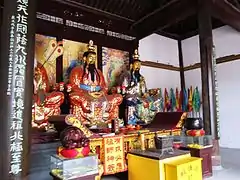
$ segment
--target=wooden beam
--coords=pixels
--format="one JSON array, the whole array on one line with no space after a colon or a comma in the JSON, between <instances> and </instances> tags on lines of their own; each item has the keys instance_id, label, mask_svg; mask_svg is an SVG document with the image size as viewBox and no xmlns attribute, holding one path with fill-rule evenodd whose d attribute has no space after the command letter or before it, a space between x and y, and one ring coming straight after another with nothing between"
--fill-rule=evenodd
<instances>
[{"instance_id":1,"label":"wooden beam","mask_svg":"<svg viewBox=\"0 0 240 180\"><path fill-rule=\"evenodd\" d=\"M216 59L217 63L218 64L230 62L240 60L240 54L236 54L238 55L232 55L221 57ZM188 66L184 67L184 71L187 71L197 69L201 67L201 64L199 63L195 63L195 64Z\"/></svg>"},{"instance_id":2,"label":"wooden beam","mask_svg":"<svg viewBox=\"0 0 240 180\"><path fill-rule=\"evenodd\" d=\"M159 30L155 32L156 34L167 37L172 39L179 40L180 38L180 36L176 34L169 33L161 30Z\"/></svg>"},{"instance_id":3,"label":"wooden beam","mask_svg":"<svg viewBox=\"0 0 240 180\"><path fill-rule=\"evenodd\" d=\"M74 6L64 5L53 0L54 1L44 0L40 0L42 1L38 3L37 10L39 12L44 13L62 18L65 20L70 20L75 22L84 24L107 30L114 31L112 32L122 33L130 36L134 36L135 37L133 33L129 32L128 33L129 27L133 23L118 19L108 18L106 16L102 15L97 15L88 11L85 11L78 8ZM82 14L82 16L75 16L75 12L78 12L78 14ZM40 31L47 31L48 27L44 27L45 29ZM47 3L48 4L47 9L45 5L45 4Z\"/></svg>"},{"instance_id":4,"label":"wooden beam","mask_svg":"<svg viewBox=\"0 0 240 180\"><path fill-rule=\"evenodd\" d=\"M181 36L180 35L180 40L188 39L188 38L198 35L198 29L195 30L190 32L189 32Z\"/></svg>"},{"instance_id":5,"label":"wooden beam","mask_svg":"<svg viewBox=\"0 0 240 180\"><path fill-rule=\"evenodd\" d=\"M176 71L180 71L180 68L172 65L162 64L164 63L159 63L148 61L143 61L141 62L142 66L147 66L149 67L162 69Z\"/></svg>"},{"instance_id":6,"label":"wooden beam","mask_svg":"<svg viewBox=\"0 0 240 180\"><path fill-rule=\"evenodd\" d=\"M220 20L226 24L232 27L238 31L240 32L240 10L226 0L211 0L213 1L212 16Z\"/></svg>"},{"instance_id":7,"label":"wooden beam","mask_svg":"<svg viewBox=\"0 0 240 180\"><path fill-rule=\"evenodd\" d=\"M134 21L134 20L124 17L111 13L95 8L88 6L82 3L71 0L53 0L53 1L61 3L67 5L81 9L86 11L97 15L101 15L109 18L109 17L113 19L120 20L122 20L133 23Z\"/></svg>"},{"instance_id":8,"label":"wooden beam","mask_svg":"<svg viewBox=\"0 0 240 180\"><path fill-rule=\"evenodd\" d=\"M179 71L180 73L180 67L178 67L166 64L153 62L151 61L142 61L142 65L145 66L156 68L170 70L175 71ZM232 55L221 57L216 59L217 63L218 64L230 62L240 60L240 54L236 54L238 55ZM188 71L196 69L201 68L201 63L196 63L193 65L187 66L183 68L185 70L183 71ZM137 47L135 44L133 47Z\"/></svg>"},{"instance_id":9,"label":"wooden beam","mask_svg":"<svg viewBox=\"0 0 240 180\"><path fill-rule=\"evenodd\" d=\"M239 9L240 9L240 4L239 0L228 0L228 2L229 2L235 6Z\"/></svg>"},{"instance_id":10,"label":"wooden beam","mask_svg":"<svg viewBox=\"0 0 240 180\"><path fill-rule=\"evenodd\" d=\"M149 35L158 30L161 30L170 26L180 21L185 19L190 16L197 12L196 11L195 1L189 0L172 0L171 2L159 9L148 15L136 22L132 25L131 30L134 31L139 39L143 38Z\"/></svg>"},{"instance_id":11,"label":"wooden beam","mask_svg":"<svg viewBox=\"0 0 240 180\"><path fill-rule=\"evenodd\" d=\"M204 128L206 132L206 134L210 135L211 133L211 107L210 94L210 90L212 82L212 71L213 71L212 64L212 55L213 41L212 32L211 11L211 5L209 0L198 0L198 22L199 36L200 50L201 72L202 87L203 115Z\"/></svg>"},{"instance_id":12,"label":"wooden beam","mask_svg":"<svg viewBox=\"0 0 240 180\"><path fill-rule=\"evenodd\" d=\"M133 24L131 28L134 28L132 27L136 26L141 23L147 19L151 18L153 16L164 9L165 8L171 5L176 1L180 1L178 0L173 0L171 1L165 5L160 7L161 8L159 8L155 10L149 14L145 15L145 16L138 20L134 23Z\"/></svg>"},{"instance_id":13,"label":"wooden beam","mask_svg":"<svg viewBox=\"0 0 240 180\"><path fill-rule=\"evenodd\" d=\"M180 70L180 74L181 88L182 90L185 89L185 82L184 67L183 58L182 47L182 43L179 39L178 41L178 48L179 62Z\"/></svg>"}]
</instances>

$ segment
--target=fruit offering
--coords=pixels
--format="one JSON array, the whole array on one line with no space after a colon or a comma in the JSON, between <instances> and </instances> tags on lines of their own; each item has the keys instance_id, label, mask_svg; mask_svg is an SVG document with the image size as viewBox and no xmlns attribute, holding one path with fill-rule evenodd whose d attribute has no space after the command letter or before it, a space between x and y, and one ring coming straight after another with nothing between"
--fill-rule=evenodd
<instances>
[{"instance_id":1,"label":"fruit offering","mask_svg":"<svg viewBox=\"0 0 240 180\"><path fill-rule=\"evenodd\" d=\"M186 147L190 148L201 149L203 148L204 147L198 144L190 144Z\"/></svg>"}]
</instances>

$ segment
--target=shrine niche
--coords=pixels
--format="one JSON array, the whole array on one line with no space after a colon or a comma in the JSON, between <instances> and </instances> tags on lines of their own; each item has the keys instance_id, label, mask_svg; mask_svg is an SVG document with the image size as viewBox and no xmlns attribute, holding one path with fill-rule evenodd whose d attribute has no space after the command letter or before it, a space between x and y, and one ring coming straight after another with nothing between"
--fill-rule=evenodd
<instances>
[{"instance_id":1,"label":"shrine niche","mask_svg":"<svg viewBox=\"0 0 240 180\"><path fill-rule=\"evenodd\" d=\"M87 52L87 48L88 44L86 43L85 43L74 41L63 39L63 46L64 50L63 55L63 78L64 82L67 82L69 77L69 74L74 67L84 64L83 59L83 55L86 50ZM95 47L95 51L97 54L97 47L95 44L94 49ZM96 61L96 67L97 65L97 59Z\"/></svg>"},{"instance_id":2,"label":"shrine niche","mask_svg":"<svg viewBox=\"0 0 240 180\"><path fill-rule=\"evenodd\" d=\"M121 73L123 71L129 68L129 52L124 51L120 50L112 49L113 48L102 47L102 68L107 87L108 85L109 91L112 87L116 86L116 79Z\"/></svg>"}]
</instances>

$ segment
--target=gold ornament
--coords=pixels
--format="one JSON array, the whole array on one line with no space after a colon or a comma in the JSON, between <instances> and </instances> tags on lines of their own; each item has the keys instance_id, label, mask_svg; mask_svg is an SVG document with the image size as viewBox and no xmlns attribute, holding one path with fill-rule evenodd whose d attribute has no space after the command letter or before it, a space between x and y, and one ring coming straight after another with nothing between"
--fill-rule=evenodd
<instances>
[{"instance_id":1,"label":"gold ornament","mask_svg":"<svg viewBox=\"0 0 240 180\"><path fill-rule=\"evenodd\" d=\"M94 45L93 40L90 40L88 46L87 45L88 49L88 52L95 52L95 48Z\"/></svg>"},{"instance_id":2,"label":"gold ornament","mask_svg":"<svg viewBox=\"0 0 240 180\"><path fill-rule=\"evenodd\" d=\"M132 56L134 60L139 60L139 56L140 57L137 49L135 49L133 56Z\"/></svg>"}]
</instances>

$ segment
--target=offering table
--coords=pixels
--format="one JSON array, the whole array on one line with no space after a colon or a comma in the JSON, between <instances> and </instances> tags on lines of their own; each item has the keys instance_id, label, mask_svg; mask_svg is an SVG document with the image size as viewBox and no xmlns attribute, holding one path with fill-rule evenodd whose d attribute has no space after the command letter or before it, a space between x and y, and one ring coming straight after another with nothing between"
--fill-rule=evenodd
<instances>
[{"instance_id":1,"label":"offering table","mask_svg":"<svg viewBox=\"0 0 240 180\"><path fill-rule=\"evenodd\" d=\"M172 113L157 113L153 120L151 124L147 125L146 127L139 130L131 130L126 128L120 129L120 133L112 137L119 136L123 136L123 144L124 148L123 149L125 158L129 151L136 149L140 149L141 145L141 140L140 135L143 134L144 136L144 141L146 149L151 148L155 148L155 144L154 139L155 136L168 136L166 135L180 136L181 130L176 127L178 123L183 117L183 113L181 112L176 112ZM98 154L98 157L100 161L100 163L104 165L105 162L104 157L105 152L104 151L104 135L99 132L94 132L94 136L93 136L89 138L90 142L90 148L93 153ZM51 118L49 123L53 123L58 131L60 131L57 129L62 129L62 128L67 126L65 122L64 121L63 117L59 118ZM110 131L107 131L109 132L105 133L107 136ZM89 130L93 132L93 129Z\"/></svg>"},{"instance_id":2,"label":"offering table","mask_svg":"<svg viewBox=\"0 0 240 180\"><path fill-rule=\"evenodd\" d=\"M125 153L135 149L140 149L140 138L139 134L144 134L145 140L145 146L147 149L150 148L155 148L154 138L156 134L159 135L163 136L166 135L170 135L170 134L178 136L180 134L180 130L176 130L166 130L154 131L146 130L141 132L141 130L137 132L132 133L131 131L123 135L124 137L124 149ZM90 141L90 147L92 152L98 154L99 156L99 158L101 161L104 153L103 148L103 137L97 137L95 138L91 138Z\"/></svg>"}]
</instances>

